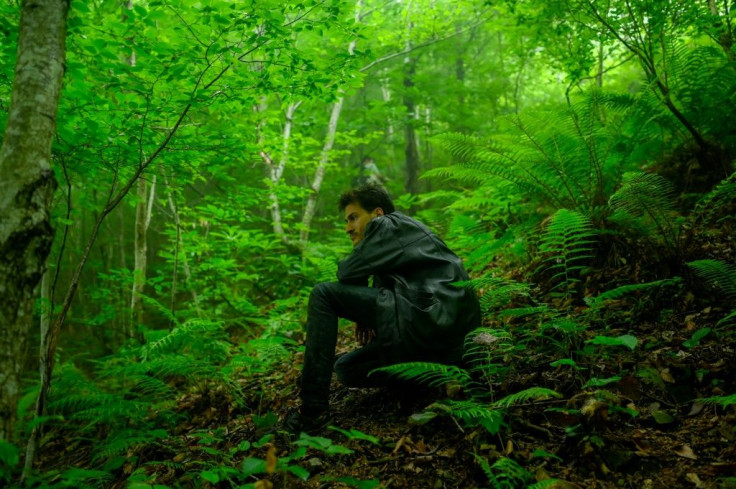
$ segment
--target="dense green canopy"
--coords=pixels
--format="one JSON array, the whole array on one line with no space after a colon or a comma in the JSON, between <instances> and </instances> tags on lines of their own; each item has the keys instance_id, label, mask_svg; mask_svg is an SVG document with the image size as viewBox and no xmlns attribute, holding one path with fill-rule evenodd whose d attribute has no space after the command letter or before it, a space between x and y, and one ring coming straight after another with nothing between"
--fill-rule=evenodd
<instances>
[{"instance_id":1,"label":"dense green canopy","mask_svg":"<svg viewBox=\"0 0 736 489\"><path fill-rule=\"evenodd\" d=\"M57 183L48 219L56 234L33 301L33 324L20 330L32 349L27 358L0 351L0 384L18 381L15 398L4 402L18 417L0 445L0 483L18 483L26 459L25 483L33 487L259 487L444 487L553 487L544 475L588 487L645 486L661 470L669 486L735 487L734 453L704 429L693 440L656 438L629 446L604 433L616 430L622 441L663 426L680 437L703 408L718 416L723 438L734 440L734 384L736 153L736 4L730 1L654 0L355 0L73 0L67 18L65 71L51 150L51 167ZM484 327L469 337L467 368L420 364L390 367L395 375L443 387L443 394L397 420L384 412L385 432L343 403L330 438L310 437L286 445L264 432L294 399L308 292L315 283L334 280L338 260L350 252L336 198L366 175L360 163L369 156L399 209L430 225L463 259L483 307ZM8 0L0 3L0 129L12 115L21 4ZM12 219L0 214L0 250L14 249L3 230ZM626 472L627 462L646 455L658 462ZM340 351L354 347L347 326L341 334ZM38 379L38 350L51 377ZM717 452L690 456L695 444ZM22 457L28 438L41 444ZM666 456L655 451L656 443L672 448ZM708 471L708 463L731 468Z\"/></svg>"}]
</instances>

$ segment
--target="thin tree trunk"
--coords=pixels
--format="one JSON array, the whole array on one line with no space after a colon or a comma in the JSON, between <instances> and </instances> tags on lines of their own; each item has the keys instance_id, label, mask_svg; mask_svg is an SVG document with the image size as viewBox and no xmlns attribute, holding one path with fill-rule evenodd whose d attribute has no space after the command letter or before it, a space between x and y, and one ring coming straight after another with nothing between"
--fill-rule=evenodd
<instances>
[{"instance_id":1,"label":"thin tree trunk","mask_svg":"<svg viewBox=\"0 0 736 489\"><path fill-rule=\"evenodd\" d=\"M173 215L177 233L176 237L174 274L172 290L171 305L171 310L172 316L175 316L176 304L175 300L178 264L180 260L184 269L185 275L185 284L190 291L195 309L199 317L201 317L201 311L199 305L199 296L191 285L191 273L186 254L180 252L182 246L181 229L181 222L175 197L166 175L164 175L164 181L166 186L169 190L167 197L168 203Z\"/></svg>"},{"instance_id":2,"label":"thin tree trunk","mask_svg":"<svg viewBox=\"0 0 736 489\"><path fill-rule=\"evenodd\" d=\"M34 291L42 276L53 239L49 213L56 184L51 165L51 142L56 129L56 119L65 61L65 43L68 2L61 0L22 1L17 56L10 106L0 156L0 303L0 406L0 439L12 441L15 434L15 421L22 369L26 358L28 337L32 324Z\"/></svg>"},{"instance_id":3,"label":"thin tree trunk","mask_svg":"<svg viewBox=\"0 0 736 489\"><path fill-rule=\"evenodd\" d=\"M142 302L141 295L145 286L147 269L147 234L150 223L156 185L156 178L154 174L149 193L147 181L142 178L138 180L137 193L139 200L136 206L136 217L134 241L134 263L133 284L131 296L131 318L130 327L127 332L128 337L134 337L138 326L142 323Z\"/></svg>"},{"instance_id":4,"label":"thin tree trunk","mask_svg":"<svg viewBox=\"0 0 736 489\"><path fill-rule=\"evenodd\" d=\"M47 269L43 277L41 284L42 312L40 320L40 336L41 340L39 348L39 375L41 385L48 383L47 373L44 367L48 360L47 357L48 347L47 342L51 316L53 312L52 289L52 282L49 269ZM26 461L23 472L22 479L24 480L29 476L32 469L32 463L28 462L33 460L37 447L39 436L31 436L26 447ZM42 425L36 424L32 431L40 433Z\"/></svg>"},{"instance_id":5,"label":"thin tree trunk","mask_svg":"<svg viewBox=\"0 0 736 489\"><path fill-rule=\"evenodd\" d=\"M418 193L418 181L420 162L417 137L415 129L416 109L415 103L412 92L414 85L413 79L416 68L416 60L409 55L412 49L411 36L411 32L413 28L413 24L410 18L412 6L412 2L410 0L407 5L407 26L405 50L407 54L404 60L404 78L403 83L404 87L403 102L406 111L405 120L405 151L406 173L405 190L407 193L414 194Z\"/></svg>"},{"instance_id":6,"label":"thin tree trunk","mask_svg":"<svg viewBox=\"0 0 736 489\"><path fill-rule=\"evenodd\" d=\"M283 176L284 171L288 161L290 138L293 125L293 118L295 112L302 102L291 102L287 108L285 115L285 119L282 140L282 150L278 165L274 162L270 155L262 151L261 156L269 171L270 188L269 189L269 198L271 202L270 210L274 234L289 248L296 248L284 230L280 208L279 200L275 188L280 182Z\"/></svg>"},{"instance_id":7,"label":"thin tree trunk","mask_svg":"<svg viewBox=\"0 0 736 489\"><path fill-rule=\"evenodd\" d=\"M414 85L413 78L415 71L416 61L412 60L405 66L404 89L404 104L406 112L405 129L405 150L406 172L406 180L405 189L407 193L415 194L419 192L418 185L418 178L420 170L420 160L418 148L418 143L415 128L416 117L415 119L416 106L411 91Z\"/></svg>"},{"instance_id":8,"label":"thin tree trunk","mask_svg":"<svg viewBox=\"0 0 736 489\"><path fill-rule=\"evenodd\" d=\"M311 186L312 191L309 196L303 215L302 222L302 228L300 232L299 246L303 250L305 249L308 241L311 223L315 215L317 202L322 183L324 178L331 151L333 147L338 123L344 100L342 93L332 107L327 133L318 164ZM363 0L357 0L356 4L355 21L357 24L360 20L360 15L362 8ZM348 53L352 56L358 39L353 39L348 48Z\"/></svg>"},{"instance_id":9,"label":"thin tree trunk","mask_svg":"<svg viewBox=\"0 0 736 489\"><path fill-rule=\"evenodd\" d=\"M303 214L302 227L300 234L300 248L305 250L308 240L310 227L316 211L316 207L320 189L324 178L331 151L333 147L339 119L343 104L344 99L341 95L334 104L332 108L325 142L321 152L320 159L312 182L310 194Z\"/></svg>"}]
</instances>

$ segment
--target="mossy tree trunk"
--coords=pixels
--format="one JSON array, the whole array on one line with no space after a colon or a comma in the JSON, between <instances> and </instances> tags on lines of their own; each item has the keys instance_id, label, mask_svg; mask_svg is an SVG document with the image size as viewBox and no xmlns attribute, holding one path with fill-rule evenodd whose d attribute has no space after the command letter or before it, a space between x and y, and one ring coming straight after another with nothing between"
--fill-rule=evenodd
<instances>
[{"instance_id":1,"label":"mossy tree trunk","mask_svg":"<svg viewBox=\"0 0 736 489\"><path fill-rule=\"evenodd\" d=\"M22 369L26 358L29 333L32 323L35 290L42 276L53 238L49 212L56 183L51 166L51 144L56 128L56 117L65 63L66 22L69 6L67 0L24 0L22 4L18 48L10 108L0 154L0 274L0 395L0 439L12 440L13 436Z\"/></svg>"}]
</instances>

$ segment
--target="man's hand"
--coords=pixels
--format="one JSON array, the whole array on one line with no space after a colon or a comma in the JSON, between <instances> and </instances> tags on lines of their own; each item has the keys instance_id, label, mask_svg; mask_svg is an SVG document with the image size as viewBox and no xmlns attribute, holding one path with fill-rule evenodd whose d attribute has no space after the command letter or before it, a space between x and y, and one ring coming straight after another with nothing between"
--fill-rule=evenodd
<instances>
[{"instance_id":1,"label":"man's hand","mask_svg":"<svg viewBox=\"0 0 736 489\"><path fill-rule=\"evenodd\" d=\"M365 346L371 343L376 337L376 331L371 328L361 326L359 323L355 323L355 330L356 338L358 342L361 346Z\"/></svg>"}]
</instances>

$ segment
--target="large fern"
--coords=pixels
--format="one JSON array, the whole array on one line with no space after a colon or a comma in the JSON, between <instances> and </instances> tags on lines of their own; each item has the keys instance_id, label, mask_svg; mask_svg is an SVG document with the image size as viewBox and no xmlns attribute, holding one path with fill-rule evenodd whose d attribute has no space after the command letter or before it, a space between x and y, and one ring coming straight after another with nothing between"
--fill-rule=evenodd
<instances>
[{"instance_id":1,"label":"large fern","mask_svg":"<svg viewBox=\"0 0 736 489\"><path fill-rule=\"evenodd\" d=\"M669 287L679 285L683 280L679 277L672 277L674 278L653 281L644 283L634 284L627 284L604 292L595 297L585 298L587 304L593 307L602 305L607 300L619 299L635 292L649 291L658 289L662 287Z\"/></svg>"},{"instance_id":2,"label":"large fern","mask_svg":"<svg viewBox=\"0 0 736 489\"><path fill-rule=\"evenodd\" d=\"M732 304L736 302L736 265L730 264L721 261L708 259L689 262L687 265L695 271L695 273L711 284L717 289L722 292L726 299ZM735 308L717 323L719 325L729 323L736 320L736 308Z\"/></svg>"},{"instance_id":3,"label":"large fern","mask_svg":"<svg viewBox=\"0 0 736 489\"><path fill-rule=\"evenodd\" d=\"M504 131L491 138L452 134L440 136L436 139L457 161L454 167L431 170L425 175L452 178L469 185L496 187L500 181L510 182L529 200L542 203L552 208L569 208L588 213L603 205L623 171L634 168L636 163L630 155L639 142L650 140L652 135L628 129L633 111L641 109L637 99L629 97L626 103L619 103L606 92L590 90L575 98L569 106L546 112L524 113L506 118Z\"/></svg>"},{"instance_id":4,"label":"large fern","mask_svg":"<svg viewBox=\"0 0 736 489\"><path fill-rule=\"evenodd\" d=\"M679 253L678 241L679 231L674 210L674 192L672 184L659 175L648 173L626 173L621 188L609 199L609 203L613 210L624 216L618 217L619 221L637 229L644 237L657 242L663 242L669 251L675 254ZM631 218L627 222L626 217Z\"/></svg>"},{"instance_id":5,"label":"large fern","mask_svg":"<svg viewBox=\"0 0 736 489\"><path fill-rule=\"evenodd\" d=\"M555 213L550 220L544 233L541 238L539 250L543 255L546 270L552 273L551 280L553 290L561 290L562 295L568 296L580 279L580 275L594 254L595 232L589 219L578 212L561 209Z\"/></svg>"},{"instance_id":6,"label":"large fern","mask_svg":"<svg viewBox=\"0 0 736 489\"><path fill-rule=\"evenodd\" d=\"M429 362L410 362L392 365L376 369L372 372L382 372L393 376L399 379L416 381L431 387L437 387L452 384L458 384L462 387L467 389L473 387L474 382L467 371L456 366L442 364Z\"/></svg>"}]
</instances>

